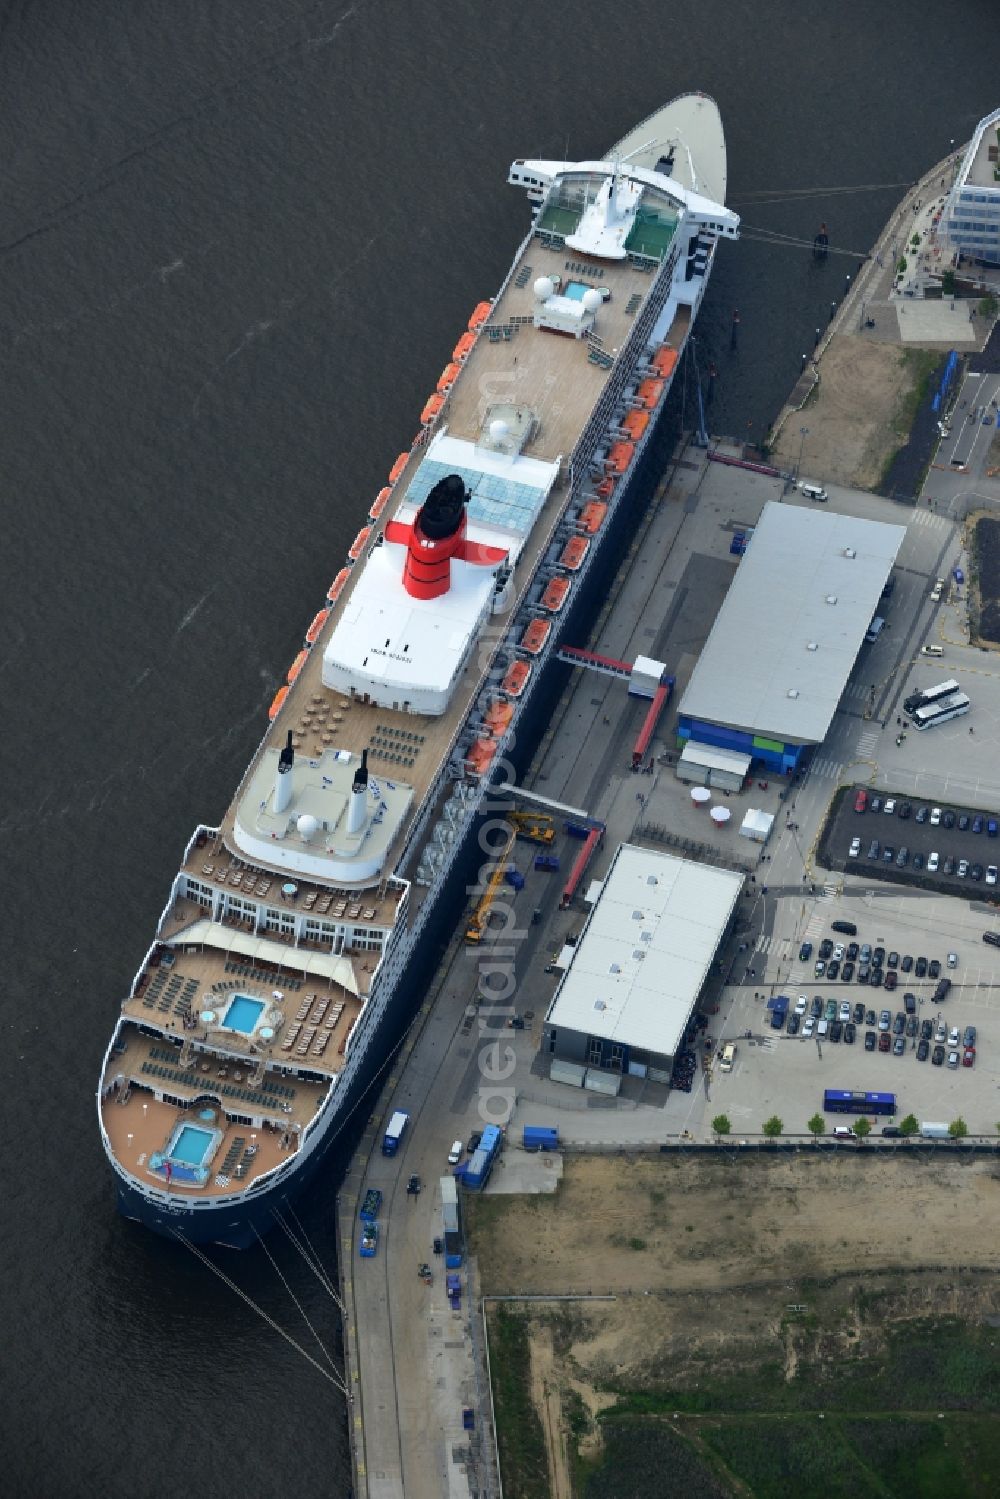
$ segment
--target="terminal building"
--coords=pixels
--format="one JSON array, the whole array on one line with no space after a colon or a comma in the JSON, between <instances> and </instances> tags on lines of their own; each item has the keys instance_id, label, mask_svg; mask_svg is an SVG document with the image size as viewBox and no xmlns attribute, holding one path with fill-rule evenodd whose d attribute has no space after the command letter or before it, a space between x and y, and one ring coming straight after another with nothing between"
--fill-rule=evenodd
<instances>
[{"instance_id":1,"label":"terminal building","mask_svg":"<svg viewBox=\"0 0 1000 1499\"><path fill-rule=\"evenodd\" d=\"M825 737L874 619L906 527L772 501L765 508L679 704L678 733L685 747L682 761L713 760L712 750L727 752L726 765L730 774L756 766L781 775L796 771Z\"/></svg>"},{"instance_id":2,"label":"terminal building","mask_svg":"<svg viewBox=\"0 0 1000 1499\"><path fill-rule=\"evenodd\" d=\"M1000 267L1000 108L980 121L964 157L942 213L938 233L957 254L960 265L963 260Z\"/></svg>"},{"instance_id":3,"label":"terminal building","mask_svg":"<svg viewBox=\"0 0 1000 1499\"><path fill-rule=\"evenodd\" d=\"M622 1075L667 1082L719 949L732 927L744 876L627 844L618 849L557 988L545 1019L543 1045L549 1056L552 1079L617 1093Z\"/></svg>"}]
</instances>

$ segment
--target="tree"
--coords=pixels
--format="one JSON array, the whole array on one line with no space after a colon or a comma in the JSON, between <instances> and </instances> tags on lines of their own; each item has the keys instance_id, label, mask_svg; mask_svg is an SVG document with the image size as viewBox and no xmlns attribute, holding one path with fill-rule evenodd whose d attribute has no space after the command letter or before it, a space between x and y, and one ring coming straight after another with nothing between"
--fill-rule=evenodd
<instances>
[{"instance_id":1,"label":"tree","mask_svg":"<svg viewBox=\"0 0 1000 1499\"><path fill-rule=\"evenodd\" d=\"M901 256L897 265L897 274L900 275L904 274L907 268L907 261L905 256Z\"/></svg>"},{"instance_id":2,"label":"tree","mask_svg":"<svg viewBox=\"0 0 1000 1499\"><path fill-rule=\"evenodd\" d=\"M731 1133L731 1123L729 1117L725 1114L719 1114L712 1119L712 1127L715 1134L722 1136L727 1135Z\"/></svg>"},{"instance_id":3,"label":"tree","mask_svg":"<svg viewBox=\"0 0 1000 1499\"><path fill-rule=\"evenodd\" d=\"M853 1127L855 1135L861 1139L865 1139L871 1132L871 1126L867 1117L861 1117L855 1120Z\"/></svg>"},{"instance_id":4,"label":"tree","mask_svg":"<svg viewBox=\"0 0 1000 1499\"><path fill-rule=\"evenodd\" d=\"M954 1139L965 1138L968 1134L968 1127L963 1118L960 1116L949 1123L948 1127L949 1135Z\"/></svg>"},{"instance_id":5,"label":"tree","mask_svg":"<svg viewBox=\"0 0 1000 1499\"><path fill-rule=\"evenodd\" d=\"M899 1127L901 1135L907 1137L915 1135L919 1133L919 1123L915 1116L911 1113L901 1120Z\"/></svg>"},{"instance_id":6,"label":"tree","mask_svg":"<svg viewBox=\"0 0 1000 1499\"><path fill-rule=\"evenodd\" d=\"M956 277L954 269L948 268L942 273L942 293L946 296L954 296L956 289Z\"/></svg>"},{"instance_id":7,"label":"tree","mask_svg":"<svg viewBox=\"0 0 1000 1499\"><path fill-rule=\"evenodd\" d=\"M826 1123L824 1117L818 1113L812 1116L807 1122L807 1126L811 1133L817 1138L825 1133Z\"/></svg>"},{"instance_id":8,"label":"tree","mask_svg":"<svg viewBox=\"0 0 1000 1499\"><path fill-rule=\"evenodd\" d=\"M991 318L996 315L998 306L997 299L994 295L988 295L980 300L977 308L979 315L985 318Z\"/></svg>"},{"instance_id":9,"label":"tree","mask_svg":"<svg viewBox=\"0 0 1000 1499\"><path fill-rule=\"evenodd\" d=\"M769 1138L777 1138L783 1133L783 1122L777 1115L773 1115L762 1124L762 1131L765 1136Z\"/></svg>"}]
</instances>

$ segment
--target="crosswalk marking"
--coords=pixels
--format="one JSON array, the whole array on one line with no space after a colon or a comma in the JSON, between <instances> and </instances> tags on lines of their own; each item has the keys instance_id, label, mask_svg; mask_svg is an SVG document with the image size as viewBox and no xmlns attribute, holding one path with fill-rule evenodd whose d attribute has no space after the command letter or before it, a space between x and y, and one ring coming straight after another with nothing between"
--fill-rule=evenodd
<instances>
[{"instance_id":1,"label":"crosswalk marking","mask_svg":"<svg viewBox=\"0 0 1000 1499\"><path fill-rule=\"evenodd\" d=\"M817 911L812 916L806 928L805 935L808 940L813 940L818 936L825 926L825 921L821 911Z\"/></svg>"},{"instance_id":2,"label":"crosswalk marking","mask_svg":"<svg viewBox=\"0 0 1000 1499\"><path fill-rule=\"evenodd\" d=\"M771 950L772 936L765 936L763 935L758 938L755 951L767 955Z\"/></svg>"},{"instance_id":3,"label":"crosswalk marking","mask_svg":"<svg viewBox=\"0 0 1000 1499\"><path fill-rule=\"evenodd\" d=\"M811 773L816 776L821 778L836 779L841 775L843 768L842 762L825 757L812 760Z\"/></svg>"},{"instance_id":4,"label":"crosswalk marking","mask_svg":"<svg viewBox=\"0 0 1000 1499\"><path fill-rule=\"evenodd\" d=\"M857 744L858 754L864 757L870 756L874 751L878 742L878 731L867 731L860 735Z\"/></svg>"},{"instance_id":5,"label":"crosswalk marking","mask_svg":"<svg viewBox=\"0 0 1000 1499\"><path fill-rule=\"evenodd\" d=\"M854 682L849 684L845 691L844 696L857 701L866 701L869 695L869 690L862 682Z\"/></svg>"},{"instance_id":6,"label":"crosswalk marking","mask_svg":"<svg viewBox=\"0 0 1000 1499\"><path fill-rule=\"evenodd\" d=\"M824 886L823 890L817 897L817 901L828 902L836 898L839 892L836 884L829 883Z\"/></svg>"},{"instance_id":7,"label":"crosswalk marking","mask_svg":"<svg viewBox=\"0 0 1000 1499\"><path fill-rule=\"evenodd\" d=\"M911 523L923 527L933 529L941 529L947 527L950 523L946 517L927 510L917 509L912 516Z\"/></svg>"}]
</instances>

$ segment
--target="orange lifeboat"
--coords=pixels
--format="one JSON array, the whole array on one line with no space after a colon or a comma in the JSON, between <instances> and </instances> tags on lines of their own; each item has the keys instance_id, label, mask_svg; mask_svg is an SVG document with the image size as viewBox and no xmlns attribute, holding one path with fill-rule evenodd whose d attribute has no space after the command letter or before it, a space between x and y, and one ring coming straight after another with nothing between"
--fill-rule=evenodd
<instances>
[{"instance_id":1,"label":"orange lifeboat","mask_svg":"<svg viewBox=\"0 0 1000 1499\"><path fill-rule=\"evenodd\" d=\"M477 776L482 776L488 768L496 753L498 747L497 740L490 738L480 738L473 743L466 757L466 763L470 773Z\"/></svg>"},{"instance_id":2,"label":"orange lifeboat","mask_svg":"<svg viewBox=\"0 0 1000 1499\"><path fill-rule=\"evenodd\" d=\"M503 701L497 701L492 704L489 711L486 715L485 722L491 733L499 737L507 730L514 714L514 709L511 703ZM501 690L506 691L506 677Z\"/></svg>"},{"instance_id":3,"label":"orange lifeboat","mask_svg":"<svg viewBox=\"0 0 1000 1499\"><path fill-rule=\"evenodd\" d=\"M582 508L578 523L587 534L592 536L599 530L606 516L608 507L605 503L598 501L589 501Z\"/></svg>"},{"instance_id":4,"label":"orange lifeboat","mask_svg":"<svg viewBox=\"0 0 1000 1499\"><path fill-rule=\"evenodd\" d=\"M444 369L437 383L437 391L442 392L447 391L457 378L461 368L460 364L451 361Z\"/></svg>"},{"instance_id":5,"label":"orange lifeboat","mask_svg":"<svg viewBox=\"0 0 1000 1499\"><path fill-rule=\"evenodd\" d=\"M370 525L361 529L356 537L354 542L349 550L348 555L352 562L357 561L371 535L373 529Z\"/></svg>"},{"instance_id":6,"label":"orange lifeboat","mask_svg":"<svg viewBox=\"0 0 1000 1499\"><path fill-rule=\"evenodd\" d=\"M467 325L469 330L475 332L483 325L489 316L492 310L492 303L489 301L481 301L477 305L472 314Z\"/></svg>"},{"instance_id":7,"label":"orange lifeboat","mask_svg":"<svg viewBox=\"0 0 1000 1499\"><path fill-rule=\"evenodd\" d=\"M621 423L622 429L626 431L632 439L637 440L642 436L649 424L650 416L648 411L630 410L626 415Z\"/></svg>"},{"instance_id":8,"label":"orange lifeboat","mask_svg":"<svg viewBox=\"0 0 1000 1499\"><path fill-rule=\"evenodd\" d=\"M389 477L390 485L395 484L402 474L410 457L409 450L399 454L389 473Z\"/></svg>"},{"instance_id":9,"label":"orange lifeboat","mask_svg":"<svg viewBox=\"0 0 1000 1499\"><path fill-rule=\"evenodd\" d=\"M309 650L303 649L298 654L289 668L286 679L289 685L293 684L296 680L301 672L309 657Z\"/></svg>"},{"instance_id":10,"label":"orange lifeboat","mask_svg":"<svg viewBox=\"0 0 1000 1499\"><path fill-rule=\"evenodd\" d=\"M657 352L652 361L652 367L656 374L665 379L671 375L678 361L678 355L676 350L664 344Z\"/></svg>"},{"instance_id":11,"label":"orange lifeboat","mask_svg":"<svg viewBox=\"0 0 1000 1499\"><path fill-rule=\"evenodd\" d=\"M350 575L350 568L344 568L338 574L330 586L327 593L327 597L331 604L336 601L343 589Z\"/></svg>"},{"instance_id":12,"label":"orange lifeboat","mask_svg":"<svg viewBox=\"0 0 1000 1499\"><path fill-rule=\"evenodd\" d=\"M647 409L651 409L657 405L662 396L665 385L665 381L661 379L645 378L638 384L637 395Z\"/></svg>"},{"instance_id":13,"label":"orange lifeboat","mask_svg":"<svg viewBox=\"0 0 1000 1499\"><path fill-rule=\"evenodd\" d=\"M513 699L521 696L531 674L532 668L530 663L519 661L515 661L508 670L501 684L501 690Z\"/></svg>"},{"instance_id":14,"label":"orange lifeboat","mask_svg":"<svg viewBox=\"0 0 1000 1499\"><path fill-rule=\"evenodd\" d=\"M305 641L308 646L312 646L317 639L332 611L328 608L324 608L316 614L305 635Z\"/></svg>"},{"instance_id":15,"label":"orange lifeboat","mask_svg":"<svg viewBox=\"0 0 1000 1499\"><path fill-rule=\"evenodd\" d=\"M453 351L453 360L461 362L466 359L474 346L476 341L476 334L471 331L466 331L458 341Z\"/></svg>"},{"instance_id":16,"label":"orange lifeboat","mask_svg":"<svg viewBox=\"0 0 1000 1499\"><path fill-rule=\"evenodd\" d=\"M590 545L589 541L585 537L573 536L566 544L558 560L558 566L574 572L578 570L582 564Z\"/></svg>"},{"instance_id":17,"label":"orange lifeboat","mask_svg":"<svg viewBox=\"0 0 1000 1499\"><path fill-rule=\"evenodd\" d=\"M433 421L442 409L446 398L443 393L438 392L431 395L425 404L421 414L421 424L428 425Z\"/></svg>"},{"instance_id":18,"label":"orange lifeboat","mask_svg":"<svg viewBox=\"0 0 1000 1499\"><path fill-rule=\"evenodd\" d=\"M268 713L269 720L273 721L277 716L285 702L289 691L289 685L283 685L276 693L269 708Z\"/></svg>"},{"instance_id":19,"label":"orange lifeboat","mask_svg":"<svg viewBox=\"0 0 1000 1499\"><path fill-rule=\"evenodd\" d=\"M556 577L551 580L546 587L541 600L541 607L552 613L557 613L562 610L571 587L570 580L563 577Z\"/></svg>"},{"instance_id":20,"label":"orange lifeboat","mask_svg":"<svg viewBox=\"0 0 1000 1499\"><path fill-rule=\"evenodd\" d=\"M376 521L383 511L392 491L391 486L385 486L379 492L369 511L369 518Z\"/></svg>"},{"instance_id":21,"label":"orange lifeboat","mask_svg":"<svg viewBox=\"0 0 1000 1499\"><path fill-rule=\"evenodd\" d=\"M551 620L536 619L529 624L521 638L518 648L533 656L537 656L542 649L551 631Z\"/></svg>"},{"instance_id":22,"label":"orange lifeboat","mask_svg":"<svg viewBox=\"0 0 1000 1499\"><path fill-rule=\"evenodd\" d=\"M603 479L596 487L596 491L598 495L605 499L610 498L613 492L616 480L612 477L608 476Z\"/></svg>"},{"instance_id":23,"label":"orange lifeboat","mask_svg":"<svg viewBox=\"0 0 1000 1499\"><path fill-rule=\"evenodd\" d=\"M619 441L612 444L606 463L613 473L618 474L624 473L630 465L634 456L634 443L630 441Z\"/></svg>"}]
</instances>

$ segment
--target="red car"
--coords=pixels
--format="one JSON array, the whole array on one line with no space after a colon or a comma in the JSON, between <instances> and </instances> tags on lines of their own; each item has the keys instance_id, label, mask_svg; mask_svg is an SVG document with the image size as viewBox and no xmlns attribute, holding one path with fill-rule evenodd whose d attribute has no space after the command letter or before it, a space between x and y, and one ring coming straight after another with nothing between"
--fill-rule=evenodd
<instances>
[{"instance_id":1,"label":"red car","mask_svg":"<svg viewBox=\"0 0 1000 1499\"><path fill-rule=\"evenodd\" d=\"M854 805L854 811L857 813L865 813L867 805L867 792L863 789L859 789L855 796Z\"/></svg>"},{"instance_id":2,"label":"red car","mask_svg":"<svg viewBox=\"0 0 1000 1499\"><path fill-rule=\"evenodd\" d=\"M963 1061L963 1067L973 1067L975 1063L975 1049L970 1047L964 1048Z\"/></svg>"},{"instance_id":3,"label":"red car","mask_svg":"<svg viewBox=\"0 0 1000 1499\"><path fill-rule=\"evenodd\" d=\"M891 1043L892 1039L890 1033L887 1031L880 1034L878 1040L878 1047L880 1052L888 1052L891 1047Z\"/></svg>"}]
</instances>

